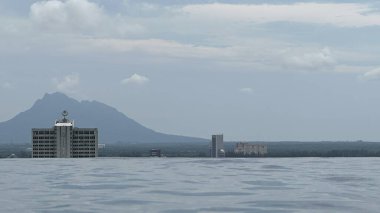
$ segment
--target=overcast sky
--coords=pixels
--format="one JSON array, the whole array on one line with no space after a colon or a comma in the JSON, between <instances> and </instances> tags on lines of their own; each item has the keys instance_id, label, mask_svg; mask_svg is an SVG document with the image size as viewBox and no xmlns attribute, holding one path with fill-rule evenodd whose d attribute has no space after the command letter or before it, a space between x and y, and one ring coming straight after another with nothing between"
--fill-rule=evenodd
<instances>
[{"instance_id":1,"label":"overcast sky","mask_svg":"<svg viewBox=\"0 0 380 213\"><path fill-rule=\"evenodd\" d=\"M144 125L155 130L169 133L209 138L212 133L224 133L226 140L363 140L380 141L380 4L375 1L258 1L253 0L207 1L196 0L192 1L90 0L45 1L27 0L0 0L0 93L1 103L0 120L4 121L27 109L46 93L59 91L79 100L97 100L112 106Z\"/></svg>"}]
</instances>

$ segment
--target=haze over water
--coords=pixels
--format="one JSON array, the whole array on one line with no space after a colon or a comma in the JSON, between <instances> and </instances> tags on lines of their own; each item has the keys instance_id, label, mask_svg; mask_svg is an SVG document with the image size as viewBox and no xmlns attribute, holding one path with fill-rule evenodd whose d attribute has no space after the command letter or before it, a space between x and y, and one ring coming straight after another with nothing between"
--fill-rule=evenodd
<instances>
[{"instance_id":1,"label":"haze over water","mask_svg":"<svg viewBox=\"0 0 380 213\"><path fill-rule=\"evenodd\" d=\"M378 212L380 205L378 201L380 194L380 158L294 158L226 159L158 158L99 158L95 159L0 159L0 204L2 212L165 212L296 212Z\"/></svg>"}]
</instances>

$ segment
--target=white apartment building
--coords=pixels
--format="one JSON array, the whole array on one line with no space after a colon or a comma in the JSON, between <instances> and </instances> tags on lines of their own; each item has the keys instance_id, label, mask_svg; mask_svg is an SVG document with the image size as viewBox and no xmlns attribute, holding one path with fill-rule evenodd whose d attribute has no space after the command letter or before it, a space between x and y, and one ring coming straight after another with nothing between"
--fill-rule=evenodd
<instances>
[{"instance_id":1,"label":"white apartment building","mask_svg":"<svg viewBox=\"0 0 380 213\"><path fill-rule=\"evenodd\" d=\"M235 145L234 153L236 154L251 155L255 155L260 156L265 155L268 153L266 145L257 144L253 144L240 142Z\"/></svg>"},{"instance_id":2,"label":"white apartment building","mask_svg":"<svg viewBox=\"0 0 380 213\"><path fill-rule=\"evenodd\" d=\"M50 128L32 128L32 143L33 147L32 158L81 158L98 157L98 132L97 128L78 128L74 127L74 122L66 118L68 115L67 111L62 111L63 119L56 121L54 127Z\"/></svg>"}]
</instances>

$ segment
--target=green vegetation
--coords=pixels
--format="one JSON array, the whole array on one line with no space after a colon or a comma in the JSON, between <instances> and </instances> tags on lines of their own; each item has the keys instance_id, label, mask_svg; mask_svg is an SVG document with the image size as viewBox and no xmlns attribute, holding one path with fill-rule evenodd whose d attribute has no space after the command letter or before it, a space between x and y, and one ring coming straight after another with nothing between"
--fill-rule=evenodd
<instances>
[{"instance_id":1,"label":"green vegetation","mask_svg":"<svg viewBox=\"0 0 380 213\"><path fill-rule=\"evenodd\" d=\"M380 157L380 143L372 142L270 142L272 143L267 142L262 144L268 145L268 153L267 157Z\"/></svg>"},{"instance_id":2,"label":"green vegetation","mask_svg":"<svg viewBox=\"0 0 380 213\"><path fill-rule=\"evenodd\" d=\"M107 144L105 148L99 150L99 156L102 157L150 157L150 149L161 149L161 154L167 157L208 157L208 143L158 143L160 144L154 143L118 143L116 144Z\"/></svg>"},{"instance_id":3,"label":"green vegetation","mask_svg":"<svg viewBox=\"0 0 380 213\"><path fill-rule=\"evenodd\" d=\"M29 144L0 144L0 158L6 158L11 155L14 154L18 157L21 158L30 158L31 156L31 151L28 150L29 146L30 147L32 146Z\"/></svg>"},{"instance_id":4,"label":"green vegetation","mask_svg":"<svg viewBox=\"0 0 380 213\"><path fill-rule=\"evenodd\" d=\"M264 156L248 156L236 155L233 151L235 144L236 143L230 142L225 143L226 155L228 157L380 157L380 143L372 142L251 142L257 144L263 144L268 146L268 154ZM208 157L208 143L116 143L114 144L107 144L105 148L99 150L99 157L149 157L151 149L161 149L161 153L167 157ZM23 158L30 157L31 152L27 149L32 146L29 144L0 144L0 158L5 158L13 154Z\"/></svg>"},{"instance_id":5,"label":"green vegetation","mask_svg":"<svg viewBox=\"0 0 380 213\"><path fill-rule=\"evenodd\" d=\"M264 144L268 146L268 154L264 156L257 156L253 155L249 156L238 155L232 152L236 143L229 142L225 143L226 157L380 157L380 143L370 142L251 142L258 144ZM185 143L141 144L121 144L112 144L106 145L106 149L100 150L99 156L104 157L148 157L150 149L161 149L162 154L168 157L208 157L208 143Z\"/></svg>"}]
</instances>

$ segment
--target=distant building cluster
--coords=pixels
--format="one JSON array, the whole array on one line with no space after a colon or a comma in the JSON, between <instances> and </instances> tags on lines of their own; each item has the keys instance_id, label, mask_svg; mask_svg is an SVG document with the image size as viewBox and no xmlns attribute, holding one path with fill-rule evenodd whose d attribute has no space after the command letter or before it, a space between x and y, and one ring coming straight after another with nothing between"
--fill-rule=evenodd
<instances>
[{"instance_id":1,"label":"distant building cluster","mask_svg":"<svg viewBox=\"0 0 380 213\"><path fill-rule=\"evenodd\" d=\"M267 145L258 144L254 144L248 143L240 142L235 145L233 156L265 156L268 152ZM226 153L224 145L223 136L223 134L219 134L215 135L212 135L212 136L209 147L209 156L213 158L215 158L226 157Z\"/></svg>"},{"instance_id":2,"label":"distant building cluster","mask_svg":"<svg viewBox=\"0 0 380 213\"><path fill-rule=\"evenodd\" d=\"M214 158L225 157L225 151L224 146L223 135L221 134L217 134L219 135L212 135L212 139L210 143L210 157Z\"/></svg>"},{"instance_id":3,"label":"distant building cluster","mask_svg":"<svg viewBox=\"0 0 380 213\"><path fill-rule=\"evenodd\" d=\"M150 154L151 157L161 157L161 150L159 149L151 149Z\"/></svg>"},{"instance_id":4,"label":"distant building cluster","mask_svg":"<svg viewBox=\"0 0 380 213\"><path fill-rule=\"evenodd\" d=\"M68 115L67 111L63 111L62 115L62 119L56 121L54 127L50 128L32 128L32 158L85 158L98 157L98 148L105 148L105 144L98 144L98 132L97 128L78 128L74 127L74 122L66 118ZM263 156L268 153L266 145L245 143L240 142L235 145L234 153L229 153L233 156ZM216 134L211 136L211 140L209 146L209 156L213 158L221 158L226 157L226 153L223 138L223 134ZM150 149L150 157L161 157L163 156L160 149ZM12 155L11 157L16 157L18 156Z\"/></svg>"},{"instance_id":5,"label":"distant building cluster","mask_svg":"<svg viewBox=\"0 0 380 213\"><path fill-rule=\"evenodd\" d=\"M62 113L63 119L56 121L53 128L32 128L32 142L33 146L32 157L35 158L81 158L98 157L98 132L97 128L74 128L74 122L66 118L68 114L66 110Z\"/></svg>"},{"instance_id":6,"label":"distant building cluster","mask_svg":"<svg viewBox=\"0 0 380 213\"><path fill-rule=\"evenodd\" d=\"M266 145L257 144L253 144L240 142L235 145L234 153L236 154L243 155L251 155L262 156L267 154L268 153Z\"/></svg>"}]
</instances>

